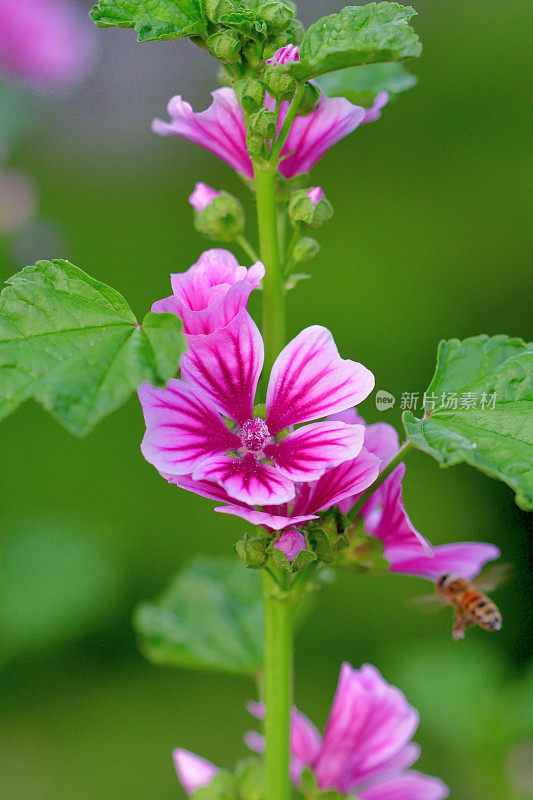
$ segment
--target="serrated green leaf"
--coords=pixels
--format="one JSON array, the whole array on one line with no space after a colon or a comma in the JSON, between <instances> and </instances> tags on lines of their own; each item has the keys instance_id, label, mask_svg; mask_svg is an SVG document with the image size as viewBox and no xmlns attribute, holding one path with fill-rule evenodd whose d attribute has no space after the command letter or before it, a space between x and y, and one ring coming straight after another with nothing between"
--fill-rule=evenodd
<instances>
[{"instance_id":1,"label":"serrated green leaf","mask_svg":"<svg viewBox=\"0 0 533 800\"><path fill-rule=\"evenodd\" d=\"M144 380L163 385L177 371L180 356L185 348L180 319L171 314L147 314L141 328L123 297L111 287L97 281L68 261L41 261L24 269L9 280L0 297L0 420L29 397L35 399L71 432L81 436L87 434L99 420L121 405Z\"/></svg>"},{"instance_id":2,"label":"serrated green leaf","mask_svg":"<svg viewBox=\"0 0 533 800\"><path fill-rule=\"evenodd\" d=\"M403 420L406 433L414 446L430 454L443 466L465 462L506 483L515 490L517 504L524 509L533 509L533 345L527 345L518 338L482 335L461 341L454 339L440 343L435 375L426 393L426 413L422 419L416 419L411 411L404 412Z\"/></svg>"},{"instance_id":3,"label":"serrated green leaf","mask_svg":"<svg viewBox=\"0 0 533 800\"><path fill-rule=\"evenodd\" d=\"M207 23L204 17L200 0L99 0L89 14L98 27L111 27L134 28L138 35L138 42L160 40L172 40L185 37L201 35L207 31Z\"/></svg>"},{"instance_id":4,"label":"serrated green leaf","mask_svg":"<svg viewBox=\"0 0 533 800\"><path fill-rule=\"evenodd\" d=\"M409 57L418 57L423 49L418 36L408 22L417 13L412 7L388 2L380 2L359 6L348 6L338 13L320 19L307 30L300 46L300 60L287 65L286 69L298 80L308 80L333 71L350 67L382 62L399 61Z\"/></svg>"},{"instance_id":5,"label":"serrated green leaf","mask_svg":"<svg viewBox=\"0 0 533 800\"><path fill-rule=\"evenodd\" d=\"M386 90L392 96L415 86L418 82L416 77L410 74L402 63L390 62L349 68L322 76L317 81L323 93L328 97L344 97L354 104L369 107L373 104L378 94Z\"/></svg>"},{"instance_id":6,"label":"serrated green leaf","mask_svg":"<svg viewBox=\"0 0 533 800\"><path fill-rule=\"evenodd\" d=\"M261 578L258 572L246 569L237 561L212 558L199 558L194 560L179 574L170 587L158 600L141 604L135 612L134 621L141 649L148 659L155 663L196 669L217 670L255 676L263 665L263 614L261 596Z\"/></svg>"}]
</instances>

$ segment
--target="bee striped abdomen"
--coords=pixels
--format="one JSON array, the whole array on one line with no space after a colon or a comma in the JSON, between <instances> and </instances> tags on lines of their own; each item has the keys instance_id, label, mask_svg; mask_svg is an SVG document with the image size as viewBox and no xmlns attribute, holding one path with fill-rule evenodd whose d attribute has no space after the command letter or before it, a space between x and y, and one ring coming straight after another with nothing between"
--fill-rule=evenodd
<instances>
[{"instance_id":1,"label":"bee striped abdomen","mask_svg":"<svg viewBox=\"0 0 533 800\"><path fill-rule=\"evenodd\" d=\"M488 630L500 630L502 623L502 619L499 611L495 604L483 593L475 589L464 594L462 601L463 608L472 619L481 627Z\"/></svg>"}]
</instances>

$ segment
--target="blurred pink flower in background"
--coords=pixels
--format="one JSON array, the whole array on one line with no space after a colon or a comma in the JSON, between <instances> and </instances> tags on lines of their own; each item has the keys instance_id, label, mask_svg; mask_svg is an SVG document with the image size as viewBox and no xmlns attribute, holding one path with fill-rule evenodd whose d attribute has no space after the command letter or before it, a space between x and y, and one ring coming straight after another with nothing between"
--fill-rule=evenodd
<instances>
[{"instance_id":1,"label":"blurred pink flower in background","mask_svg":"<svg viewBox=\"0 0 533 800\"><path fill-rule=\"evenodd\" d=\"M401 691L387 683L375 667L366 664L358 671L345 662L341 669L339 681L323 736L308 718L294 707L291 716L291 778L297 786L300 782L304 769L310 769L320 790L334 789L342 795L355 795L359 800L444 800L450 792L440 779L424 775L410 768L420 756L420 747L411 741L419 722L418 712L408 703ZM179 779L188 794L210 783L219 770L204 759L182 750L175 750L174 759ZM249 732L245 738L250 749L262 754L265 741L259 733ZM251 712L260 719L265 715L262 703L252 703L249 707Z\"/></svg>"},{"instance_id":2,"label":"blurred pink flower in background","mask_svg":"<svg viewBox=\"0 0 533 800\"><path fill-rule=\"evenodd\" d=\"M20 229L34 214L37 204L37 192L33 181L24 173L15 169L0 170L0 234L11 234Z\"/></svg>"},{"instance_id":3,"label":"blurred pink flower in background","mask_svg":"<svg viewBox=\"0 0 533 800\"><path fill-rule=\"evenodd\" d=\"M96 52L96 39L92 24L77 4L68 0L0 0L0 74L8 79L28 84L37 91L52 92L63 90L77 83L84 77L92 63Z\"/></svg>"}]
</instances>

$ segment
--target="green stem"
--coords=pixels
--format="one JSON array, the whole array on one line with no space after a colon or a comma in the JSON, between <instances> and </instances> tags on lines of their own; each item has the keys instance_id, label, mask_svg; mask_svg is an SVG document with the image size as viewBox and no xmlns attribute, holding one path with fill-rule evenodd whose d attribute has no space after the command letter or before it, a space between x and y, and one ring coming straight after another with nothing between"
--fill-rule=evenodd
<instances>
[{"instance_id":1,"label":"green stem","mask_svg":"<svg viewBox=\"0 0 533 800\"><path fill-rule=\"evenodd\" d=\"M267 271L263 281L263 335L265 346L265 374L268 375L277 356L285 344L285 297L279 253L276 200L276 183L277 169L266 162L258 161L254 163L255 185L261 259Z\"/></svg>"},{"instance_id":2,"label":"green stem","mask_svg":"<svg viewBox=\"0 0 533 800\"><path fill-rule=\"evenodd\" d=\"M406 455L412 447L411 441L407 440L400 448L396 455L381 472L377 479L363 494L347 515L350 520L354 521L360 510L374 493L383 483L400 463L404 460Z\"/></svg>"},{"instance_id":3,"label":"green stem","mask_svg":"<svg viewBox=\"0 0 533 800\"><path fill-rule=\"evenodd\" d=\"M292 702L293 646L293 604L288 594L281 592L269 571L263 570L263 594L265 621L265 644L264 689L265 713L264 727L265 737L265 800L291 800L291 784L289 775L290 757L290 717Z\"/></svg>"},{"instance_id":4,"label":"green stem","mask_svg":"<svg viewBox=\"0 0 533 800\"><path fill-rule=\"evenodd\" d=\"M282 149L285 143L295 118L305 90L305 82L300 82L284 122L279 135L276 141L272 147L270 162L273 166L277 167Z\"/></svg>"},{"instance_id":5,"label":"green stem","mask_svg":"<svg viewBox=\"0 0 533 800\"><path fill-rule=\"evenodd\" d=\"M253 262L260 260L258 255L252 246L242 234L235 239L236 242L242 249L251 260Z\"/></svg>"}]
</instances>

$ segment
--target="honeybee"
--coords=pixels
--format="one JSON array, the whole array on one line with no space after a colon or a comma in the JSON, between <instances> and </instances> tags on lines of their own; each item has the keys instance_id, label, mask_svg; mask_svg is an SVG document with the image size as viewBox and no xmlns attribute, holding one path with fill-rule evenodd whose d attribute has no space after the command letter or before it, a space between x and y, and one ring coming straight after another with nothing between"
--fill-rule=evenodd
<instances>
[{"instance_id":1,"label":"honeybee","mask_svg":"<svg viewBox=\"0 0 533 800\"><path fill-rule=\"evenodd\" d=\"M473 581L467 580L456 574L451 573L441 576L435 585L437 594L424 598L419 598L418 601L426 605L434 604L451 605L455 610L455 614L452 635L455 640L464 639L466 628L476 624L485 630L494 631L500 630L502 626L502 618L499 610L495 604L484 592L494 590L501 583L508 569L507 565L502 565L488 570L481 576Z\"/></svg>"}]
</instances>

